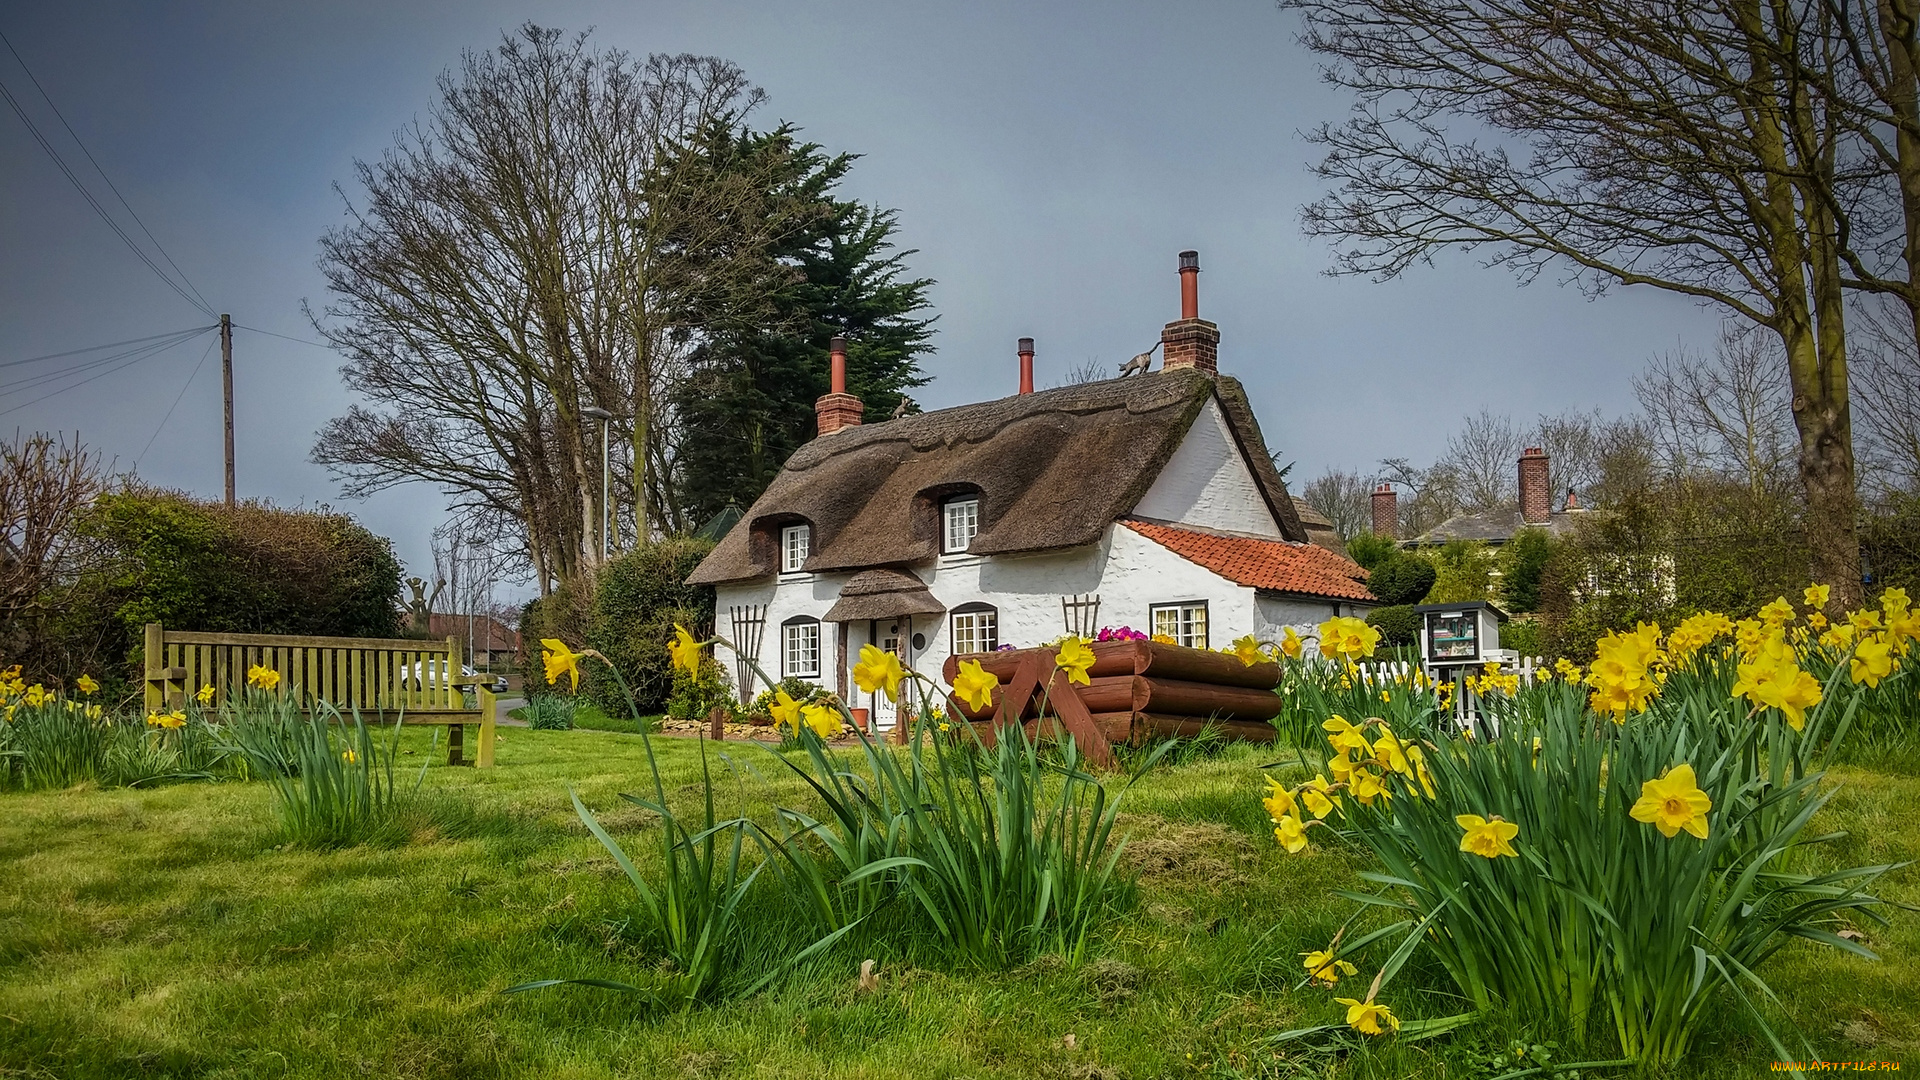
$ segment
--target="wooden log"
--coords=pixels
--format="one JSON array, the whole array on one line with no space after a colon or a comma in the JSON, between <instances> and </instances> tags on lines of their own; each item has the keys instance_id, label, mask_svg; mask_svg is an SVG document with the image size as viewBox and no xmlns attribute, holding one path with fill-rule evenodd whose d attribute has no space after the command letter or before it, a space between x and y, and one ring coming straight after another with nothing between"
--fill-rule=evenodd
<instances>
[{"instance_id":1,"label":"wooden log","mask_svg":"<svg viewBox=\"0 0 1920 1080\"><path fill-rule=\"evenodd\" d=\"M1270 690L1279 685L1280 665L1268 659L1249 666L1229 654L1147 641L1128 641L1095 642L1091 647L1096 659L1088 674L1093 678L1135 675ZM1045 653L1052 664L1052 649L1027 649L952 656L943 665L942 674L951 685L961 662L975 661L1005 684L1030 653Z\"/></svg>"},{"instance_id":2,"label":"wooden log","mask_svg":"<svg viewBox=\"0 0 1920 1080\"><path fill-rule=\"evenodd\" d=\"M1213 720L1201 717L1143 713L1136 716L1136 730L1143 734L1176 737L1193 737L1210 728L1229 738L1259 742L1272 742L1279 734L1270 724Z\"/></svg>"}]
</instances>

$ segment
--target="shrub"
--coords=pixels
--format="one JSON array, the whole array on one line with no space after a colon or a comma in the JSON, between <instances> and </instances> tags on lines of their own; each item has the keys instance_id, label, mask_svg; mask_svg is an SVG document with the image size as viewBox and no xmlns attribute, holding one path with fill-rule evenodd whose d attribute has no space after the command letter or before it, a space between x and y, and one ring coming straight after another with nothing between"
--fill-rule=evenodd
<instances>
[{"instance_id":1,"label":"shrub","mask_svg":"<svg viewBox=\"0 0 1920 1080\"><path fill-rule=\"evenodd\" d=\"M400 568L389 543L346 516L328 511L285 510L254 501L231 508L175 492L135 487L101 496L77 527L89 541L105 547L109 555L74 586L78 592L112 611L119 656L136 657L144 624L156 621L177 628L213 632L388 637L397 633Z\"/></svg>"},{"instance_id":2,"label":"shrub","mask_svg":"<svg viewBox=\"0 0 1920 1080\"><path fill-rule=\"evenodd\" d=\"M1487 545L1478 541L1452 540L1429 555L1436 573L1433 584L1426 596L1426 602L1449 603L1492 599L1495 566L1494 555Z\"/></svg>"},{"instance_id":3,"label":"shrub","mask_svg":"<svg viewBox=\"0 0 1920 1080\"><path fill-rule=\"evenodd\" d=\"M410 790L395 786L394 762L401 722L396 721L384 748L377 743L356 709L349 727L341 714L330 706L316 705L310 713L286 715L293 752L289 772L267 772L268 761L260 763L274 794L285 839L297 845L311 847L345 847L370 841L400 839L395 828L416 797L425 774L424 763ZM336 724L343 730L335 736Z\"/></svg>"},{"instance_id":4,"label":"shrub","mask_svg":"<svg viewBox=\"0 0 1920 1080\"><path fill-rule=\"evenodd\" d=\"M1396 551L1376 565L1369 574L1368 589L1385 604L1391 606L1407 606L1420 603L1426 598L1436 579L1437 572L1433 564L1421 557Z\"/></svg>"},{"instance_id":5,"label":"shrub","mask_svg":"<svg viewBox=\"0 0 1920 1080\"><path fill-rule=\"evenodd\" d=\"M1360 533L1347 540L1345 544L1346 554L1357 564L1370 571L1399 552L1395 540L1370 533Z\"/></svg>"},{"instance_id":6,"label":"shrub","mask_svg":"<svg viewBox=\"0 0 1920 1080\"><path fill-rule=\"evenodd\" d=\"M1503 608L1510 613L1531 613L1539 609L1542 577L1547 563L1553 553L1554 542L1550 534L1539 528L1523 528L1498 551L1496 561L1501 572L1500 602Z\"/></svg>"},{"instance_id":7,"label":"shrub","mask_svg":"<svg viewBox=\"0 0 1920 1080\"><path fill-rule=\"evenodd\" d=\"M735 700L731 681L720 664L710 657L703 659L698 676L691 676L679 669L672 673L672 692L666 704L665 715L673 719L683 721L705 721L715 707L725 709L731 717L734 711Z\"/></svg>"},{"instance_id":8,"label":"shrub","mask_svg":"<svg viewBox=\"0 0 1920 1080\"><path fill-rule=\"evenodd\" d=\"M1394 605L1375 609L1367 614L1365 622L1379 630L1383 641L1389 646L1401 646L1417 644L1420 627L1418 616L1410 605Z\"/></svg>"}]
</instances>

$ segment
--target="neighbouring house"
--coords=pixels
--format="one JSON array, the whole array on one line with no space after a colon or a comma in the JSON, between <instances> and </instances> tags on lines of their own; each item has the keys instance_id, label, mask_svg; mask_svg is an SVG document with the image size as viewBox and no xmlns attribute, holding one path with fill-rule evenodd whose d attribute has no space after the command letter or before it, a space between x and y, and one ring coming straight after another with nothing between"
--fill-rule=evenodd
<instances>
[{"instance_id":1,"label":"neighbouring house","mask_svg":"<svg viewBox=\"0 0 1920 1080\"><path fill-rule=\"evenodd\" d=\"M431 637L439 641L451 637L459 640L464 648L472 641L468 653L474 667L517 664L520 648L520 635L495 617L481 614L454 614L432 613L429 617Z\"/></svg>"},{"instance_id":2,"label":"neighbouring house","mask_svg":"<svg viewBox=\"0 0 1920 1080\"><path fill-rule=\"evenodd\" d=\"M1217 648L1246 633L1268 638L1376 606L1360 567L1316 539L1284 487L1240 383L1217 372L1218 328L1197 316L1197 253L1181 253L1182 318L1164 327L1161 371L1035 392L1032 339L1019 342L1019 392L1004 398L863 425L861 401L845 391L844 342L834 339L830 392L817 402L819 435L801 448L688 580L716 586L716 631L740 648L717 647L720 660L733 666L743 697L758 687L747 661L756 661L774 678L798 677L834 689L853 707L872 708L879 727L892 725L887 699L857 692L849 671L867 643L895 651L907 665L932 675L948 657L1126 625L1196 647Z\"/></svg>"},{"instance_id":3,"label":"neighbouring house","mask_svg":"<svg viewBox=\"0 0 1920 1080\"><path fill-rule=\"evenodd\" d=\"M1455 515L1416 538L1401 542L1402 547L1438 546L1454 540L1479 541L1498 548L1526 528L1540 528L1557 538L1570 534L1585 511L1579 506L1576 494L1570 487L1560 508L1555 509L1553 495L1549 487L1549 457L1540 447L1527 447L1517 461L1519 498L1517 504L1485 511ZM1374 534L1394 539L1397 519L1397 494L1389 484L1380 483L1372 493L1371 514Z\"/></svg>"}]
</instances>

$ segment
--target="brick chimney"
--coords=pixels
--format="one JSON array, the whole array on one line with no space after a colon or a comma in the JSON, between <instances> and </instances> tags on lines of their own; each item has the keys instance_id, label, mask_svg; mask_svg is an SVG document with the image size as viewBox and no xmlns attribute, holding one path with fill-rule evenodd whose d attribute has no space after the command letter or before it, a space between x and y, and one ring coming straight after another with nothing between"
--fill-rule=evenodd
<instances>
[{"instance_id":1,"label":"brick chimney","mask_svg":"<svg viewBox=\"0 0 1920 1080\"><path fill-rule=\"evenodd\" d=\"M1518 485L1521 516L1525 524L1544 524L1550 519L1552 495L1548 485L1549 458L1540 447L1527 447L1518 460Z\"/></svg>"},{"instance_id":2,"label":"brick chimney","mask_svg":"<svg viewBox=\"0 0 1920 1080\"><path fill-rule=\"evenodd\" d=\"M864 408L860 399L846 392L846 343L843 337L835 336L830 341L831 363L831 391L816 400L818 435L825 436L862 423Z\"/></svg>"},{"instance_id":3,"label":"brick chimney","mask_svg":"<svg viewBox=\"0 0 1920 1080\"><path fill-rule=\"evenodd\" d=\"M1390 484L1383 482L1378 484L1371 494L1371 507L1372 531L1374 535L1389 539L1395 539L1397 528L1397 494Z\"/></svg>"},{"instance_id":4,"label":"brick chimney","mask_svg":"<svg viewBox=\"0 0 1920 1080\"><path fill-rule=\"evenodd\" d=\"M1019 394L1031 394L1034 390L1034 338L1024 337L1018 340L1019 374Z\"/></svg>"},{"instance_id":5,"label":"brick chimney","mask_svg":"<svg viewBox=\"0 0 1920 1080\"><path fill-rule=\"evenodd\" d=\"M1179 271L1181 282L1181 319L1165 325L1162 335L1162 371L1193 367L1210 375L1217 374L1217 352L1219 333L1216 324L1199 318L1197 308L1197 278L1199 271L1198 252L1189 250L1180 253Z\"/></svg>"}]
</instances>

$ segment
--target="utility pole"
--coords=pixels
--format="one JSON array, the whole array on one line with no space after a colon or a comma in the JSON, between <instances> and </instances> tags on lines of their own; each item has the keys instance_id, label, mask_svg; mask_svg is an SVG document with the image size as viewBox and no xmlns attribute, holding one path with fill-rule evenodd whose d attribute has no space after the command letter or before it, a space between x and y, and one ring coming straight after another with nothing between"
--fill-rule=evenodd
<instances>
[{"instance_id":1,"label":"utility pole","mask_svg":"<svg viewBox=\"0 0 1920 1080\"><path fill-rule=\"evenodd\" d=\"M581 410L584 416L600 421L602 429L603 465L600 489L599 562L604 567L610 555L610 422L616 415L605 409L597 406L590 406Z\"/></svg>"},{"instance_id":2,"label":"utility pole","mask_svg":"<svg viewBox=\"0 0 1920 1080\"><path fill-rule=\"evenodd\" d=\"M220 337L223 367L225 491L225 505L230 508L236 504L235 471L234 409L232 346L232 322L229 314L221 314L220 319Z\"/></svg>"}]
</instances>

